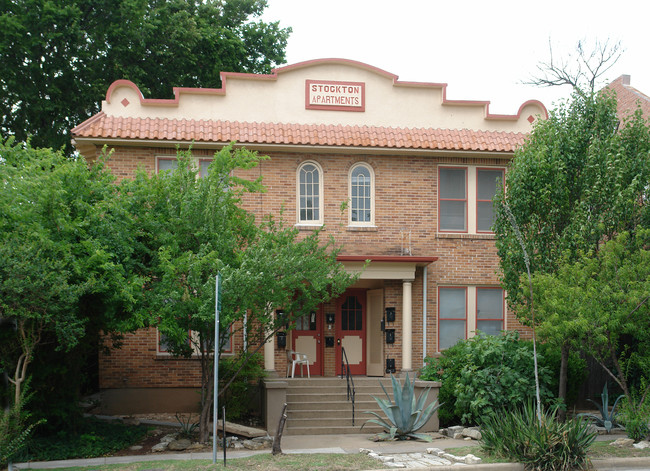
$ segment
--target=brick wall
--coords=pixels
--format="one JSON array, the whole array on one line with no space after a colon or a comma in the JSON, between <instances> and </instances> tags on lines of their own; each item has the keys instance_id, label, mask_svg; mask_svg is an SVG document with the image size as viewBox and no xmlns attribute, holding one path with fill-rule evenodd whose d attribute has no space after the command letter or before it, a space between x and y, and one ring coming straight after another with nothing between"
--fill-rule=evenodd
<instances>
[{"instance_id":1,"label":"brick wall","mask_svg":"<svg viewBox=\"0 0 650 471\"><path fill-rule=\"evenodd\" d=\"M401 255L403 247L408 245L405 235L410 234L411 256L435 256L439 259L427 267L427 355L437 351L437 289L439 285L498 286L498 259L492 234L437 234L437 177L439 164L493 166L507 166L506 158L469 158L416 155L327 154L278 152L270 154L271 159L262 162L257 168L240 172L239 176L254 178L263 175L267 193L244 196L243 207L260 217L270 213L279 214L284 207L284 220L291 225L296 223L296 173L300 164L306 160L316 161L322 168L324 187L324 237L333 236L342 249L342 254L369 255ZM198 361L163 358L156 354L155 330L148 329L127 336L122 349L100 359L101 388L178 386L199 385ZM375 180L375 227L349 227L347 210L341 212L341 204L348 200L348 176L350 168L357 162L364 162L373 168ZM174 149L142 147L119 147L114 149L109 164L118 180L131 177L138 167L154 172L156 156L174 156ZM413 368L422 366L423 346L423 268L418 268L412 289L413 307ZM397 320L390 328L396 328L396 343L385 346L385 357L395 358L397 370L401 368L401 340L402 280L384 280L384 306L396 306ZM334 376L334 348L324 349L325 376ZM276 347L275 364L280 375L285 375L286 353ZM526 338L531 334L507 312L506 323L509 329L521 330ZM212 156L212 150L197 150L193 153L200 158ZM335 312L335 302L324 306L324 312Z\"/></svg>"}]
</instances>

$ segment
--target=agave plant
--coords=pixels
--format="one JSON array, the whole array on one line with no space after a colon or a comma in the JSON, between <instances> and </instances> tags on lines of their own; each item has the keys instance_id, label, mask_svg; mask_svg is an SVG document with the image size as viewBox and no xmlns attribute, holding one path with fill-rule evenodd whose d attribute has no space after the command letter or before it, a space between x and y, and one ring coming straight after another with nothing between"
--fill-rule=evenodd
<instances>
[{"instance_id":1,"label":"agave plant","mask_svg":"<svg viewBox=\"0 0 650 471\"><path fill-rule=\"evenodd\" d=\"M584 413L577 415L587 417L594 420L598 426L604 427L609 434L611 429L619 426L616 421L617 414L616 409L618 402L625 395L619 395L615 401L611 411L609 409L609 399L607 383L605 383L601 397L602 401L600 405L591 399L586 399L596 405L599 410L601 415L600 417L594 414Z\"/></svg>"},{"instance_id":2,"label":"agave plant","mask_svg":"<svg viewBox=\"0 0 650 471\"><path fill-rule=\"evenodd\" d=\"M394 402L384 387L380 382L382 389L386 395L386 399L372 396L386 416L385 419L376 412L368 411L364 412L374 415L377 419L369 419L364 426L368 423L374 423L383 427L387 431L378 435L379 439L393 439L397 438L403 440L410 437L427 441L431 441L431 437L416 432L424 426L440 406L436 401L425 407L430 388L422 392L416 401L414 391L415 381L411 382L407 373L403 387L395 377L391 374Z\"/></svg>"}]
</instances>

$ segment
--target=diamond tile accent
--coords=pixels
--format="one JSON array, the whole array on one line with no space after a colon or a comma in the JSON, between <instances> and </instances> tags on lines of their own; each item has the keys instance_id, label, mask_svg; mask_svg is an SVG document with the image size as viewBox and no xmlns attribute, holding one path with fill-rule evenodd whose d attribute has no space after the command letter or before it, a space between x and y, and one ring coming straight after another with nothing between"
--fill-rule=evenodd
<instances>
[{"instance_id":1,"label":"diamond tile accent","mask_svg":"<svg viewBox=\"0 0 650 471\"><path fill-rule=\"evenodd\" d=\"M527 118L527 121L532 124L535 120L535 117L531 115Z\"/></svg>"},{"instance_id":2,"label":"diamond tile accent","mask_svg":"<svg viewBox=\"0 0 650 471\"><path fill-rule=\"evenodd\" d=\"M121 102L121 104L125 107L127 107L130 103L127 98L124 98Z\"/></svg>"}]
</instances>

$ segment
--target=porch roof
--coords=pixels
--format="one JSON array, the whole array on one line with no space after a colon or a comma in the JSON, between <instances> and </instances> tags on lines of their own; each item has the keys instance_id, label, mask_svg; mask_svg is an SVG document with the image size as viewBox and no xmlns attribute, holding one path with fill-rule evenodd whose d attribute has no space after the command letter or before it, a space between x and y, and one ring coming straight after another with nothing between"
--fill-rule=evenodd
<instances>
[{"instance_id":1,"label":"porch roof","mask_svg":"<svg viewBox=\"0 0 650 471\"><path fill-rule=\"evenodd\" d=\"M360 279L388 279L411 280L415 279L415 268L425 266L438 260L438 257L430 256L402 256L380 255L338 255L337 260L343 263L346 270L350 273L361 273ZM370 263L365 267L366 261Z\"/></svg>"}]
</instances>

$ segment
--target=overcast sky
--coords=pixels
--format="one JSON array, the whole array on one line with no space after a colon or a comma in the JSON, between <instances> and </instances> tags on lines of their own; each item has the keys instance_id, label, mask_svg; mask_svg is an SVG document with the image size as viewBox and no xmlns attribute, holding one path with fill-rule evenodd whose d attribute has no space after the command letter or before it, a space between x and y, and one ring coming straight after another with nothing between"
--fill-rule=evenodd
<instances>
[{"instance_id":1,"label":"overcast sky","mask_svg":"<svg viewBox=\"0 0 650 471\"><path fill-rule=\"evenodd\" d=\"M287 47L287 64L321 58L342 58L360 61L398 75L400 80L446 83L448 99L491 101L490 112L495 113L515 114L522 103L529 99L539 99L550 109L556 100L569 97L569 87L540 88L520 83L535 74L537 65L549 59L549 39L553 47L554 57L563 58L574 52L578 41L582 40L591 46L597 41L620 42L624 51L618 62L604 77L606 83L624 74L631 75L631 85L648 95L650 90L650 2L643 0L627 1L523 0L268 0L269 5L263 17L265 21L280 21L280 25L293 28Z\"/></svg>"}]
</instances>

